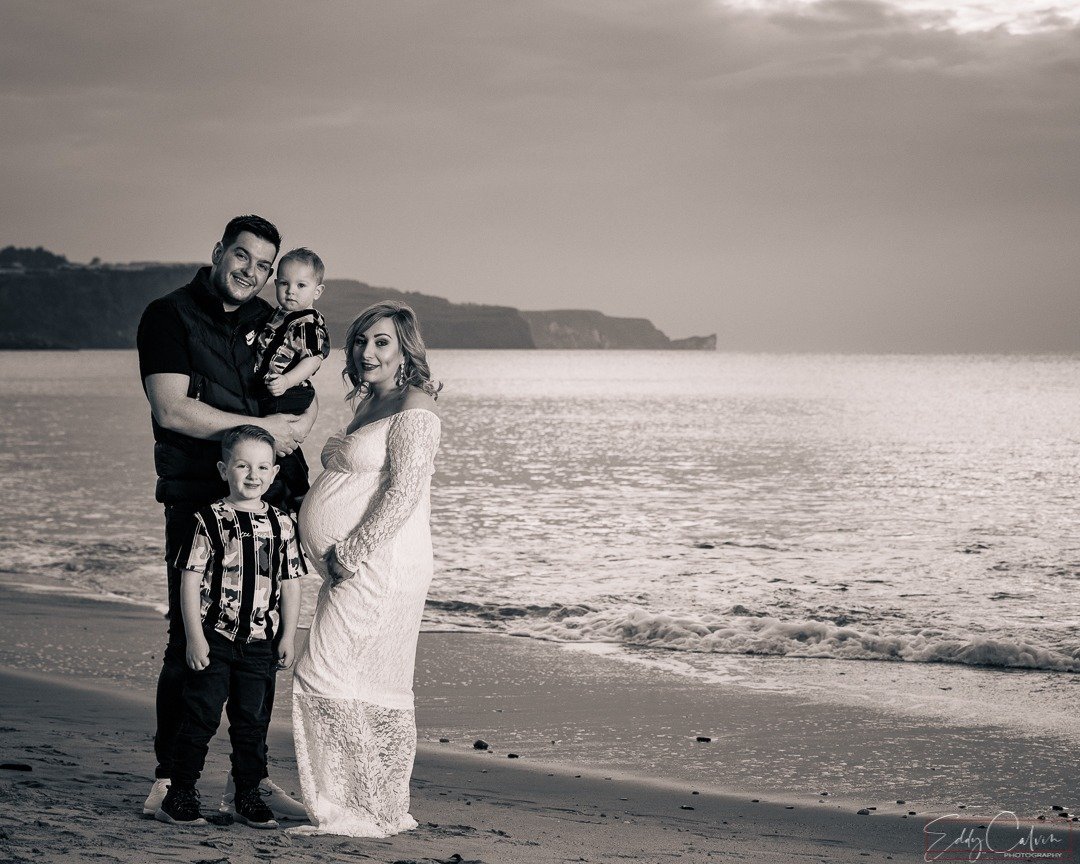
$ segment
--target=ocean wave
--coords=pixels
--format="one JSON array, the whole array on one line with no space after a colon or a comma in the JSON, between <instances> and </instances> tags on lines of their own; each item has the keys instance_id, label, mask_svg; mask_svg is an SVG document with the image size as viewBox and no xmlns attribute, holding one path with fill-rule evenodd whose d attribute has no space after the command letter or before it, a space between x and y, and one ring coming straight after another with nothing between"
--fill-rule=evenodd
<instances>
[{"instance_id":1,"label":"ocean wave","mask_svg":"<svg viewBox=\"0 0 1080 864\"><path fill-rule=\"evenodd\" d=\"M939 663L1080 673L1080 647L1065 650L1007 637L963 636L940 629L925 628L909 631L877 632L865 623L857 627L831 620L796 618L785 620L735 604L723 614L697 616L653 612L631 607L601 609L557 604L512 606L432 599L428 603L428 620L437 624L460 623L461 616L514 636L570 643L613 643L630 647L689 652L922 663ZM902 622L890 622L891 626L903 627Z\"/></svg>"},{"instance_id":2,"label":"ocean wave","mask_svg":"<svg viewBox=\"0 0 1080 864\"><path fill-rule=\"evenodd\" d=\"M640 649L719 654L950 664L1080 673L1080 650L1074 628L1028 633L1015 628L996 629L990 634L965 631L962 622L922 628L917 611L877 605L843 607L784 596L761 608L748 601L706 611L654 611L628 603L625 595L612 594L581 598L582 602L527 602L526 598L489 602L433 596L426 602L425 629L467 630L481 628L512 635L565 643L618 645ZM161 610L165 606L165 582L160 547L141 538L120 536L92 542L46 542L0 537L0 572L27 584L55 581L69 586L72 593L134 602ZM1015 590L993 592L986 600L998 604L1027 596ZM315 582L307 586L302 623L306 624L314 607Z\"/></svg>"}]
</instances>

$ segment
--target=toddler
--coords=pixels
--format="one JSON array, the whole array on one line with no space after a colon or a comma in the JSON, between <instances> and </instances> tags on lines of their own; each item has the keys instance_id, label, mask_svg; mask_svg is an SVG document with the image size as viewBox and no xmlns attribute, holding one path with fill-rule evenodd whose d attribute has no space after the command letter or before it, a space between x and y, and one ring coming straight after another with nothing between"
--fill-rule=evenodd
<instances>
[{"instance_id":1,"label":"toddler","mask_svg":"<svg viewBox=\"0 0 1080 864\"><path fill-rule=\"evenodd\" d=\"M224 706L228 701L236 820L256 828L277 828L273 814L263 801L258 786L266 771L265 737L270 716L265 696L278 668L288 668L294 660L294 641L300 601L299 577L306 572L292 518L261 500L278 473L273 437L259 426L245 425L229 430L222 439L222 458L217 467L229 486L229 496L197 511L174 564L182 570L181 601L188 670L183 693L183 713L175 742L170 787L155 817L171 824L203 824L196 785Z\"/></svg>"},{"instance_id":2,"label":"toddler","mask_svg":"<svg viewBox=\"0 0 1080 864\"><path fill-rule=\"evenodd\" d=\"M262 416L278 413L303 414L314 400L314 390L310 381L330 352L330 342L324 318L312 305L323 293L324 264L318 255L309 249L301 247L290 251L280 258L275 284L278 307L256 339L256 373L266 388L259 403ZM281 479L286 488L285 506L295 512L308 489L308 467L301 450L280 459Z\"/></svg>"}]
</instances>

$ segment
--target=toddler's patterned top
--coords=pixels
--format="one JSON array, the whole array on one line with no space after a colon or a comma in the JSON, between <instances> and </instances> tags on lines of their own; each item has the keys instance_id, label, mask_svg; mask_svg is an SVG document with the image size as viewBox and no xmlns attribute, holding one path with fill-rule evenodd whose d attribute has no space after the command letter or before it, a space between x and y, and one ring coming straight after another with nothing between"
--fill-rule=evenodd
<instances>
[{"instance_id":1,"label":"toddler's patterned top","mask_svg":"<svg viewBox=\"0 0 1080 864\"><path fill-rule=\"evenodd\" d=\"M269 505L265 513L259 514L236 509L223 499L197 512L191 536L180 550L175 563L178 568L202 573L201 614L204 623L231 639L244 642L274 638L279 624L280 581L299 577L307 572L306 563L299 548L295 524L289 516Z\"/></svg>"},{"instance_id":2,"label":"toddler's patterned top","mask_svg":"<svg viewBox=\"0 0 1080 864\"><path fill-rule=\"evenodd\" d=\"M323 316L316 309L307 309L290 312L278 307L256 338L257 358L256 371L261 379L272 373L283 374L305 357L321 356L324 360L330 355L330 340Z\"/></svg>"}]
</instances>

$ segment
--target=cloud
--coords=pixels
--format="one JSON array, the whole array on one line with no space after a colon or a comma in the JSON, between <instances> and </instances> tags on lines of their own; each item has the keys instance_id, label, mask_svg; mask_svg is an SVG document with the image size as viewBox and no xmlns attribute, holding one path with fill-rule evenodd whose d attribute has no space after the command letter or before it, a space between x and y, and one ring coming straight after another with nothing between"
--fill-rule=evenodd
<instances>
[{"instance_id":1,"label":"cloud","mask_svg":"<svg viewBox=\"0 0 1080 864\"><path fill-rule=\"evenodd\" d=\"M0 36L0 174L10 202L0 220L4 241L50 245L74 258L190 260L205 255L222 223L235 211L261 209L281 223L288 239L318 247L334 273L462 299L545 308L593 306L614 314L647 315L676 335L719 329L728 345L749 348L953 350L1080 346L1062 312L1075 313L1080 252L1073 236L1080 204L1080 37L1074 27L1027 35L927 27L925 12L868 0L831 0L811 7L749 10L696 0L514 3L143 3L98 0L61 6L8 0Z\"/></svg>"}]
</instances>

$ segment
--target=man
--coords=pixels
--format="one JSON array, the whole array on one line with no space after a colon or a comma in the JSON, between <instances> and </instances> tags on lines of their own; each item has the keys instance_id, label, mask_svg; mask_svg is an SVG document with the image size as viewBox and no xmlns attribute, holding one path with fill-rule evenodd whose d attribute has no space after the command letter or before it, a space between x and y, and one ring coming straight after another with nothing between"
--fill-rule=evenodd
<instances>
[{"instance_id":1,"label":"man","mask_svg":"<svg viewBox=\"0 0 1080 864\"><path fill-rule=\"evenodd\" d=\"M137 339L141 378L151 409L155 443L156 499L165 505L165 545L169 598L169 636L157 687L156 780L142 810L154 815L168 788L173 746L181 713L186 641L180 608L181 573L174 562L182 539L196 511L223 496L225 486L217 468L222 433L252 421L273 435L280 454L291 453L309 432L317 411L317 402L302 416L278 414L259 418L255 371L255 337L274 309L257 295L272 274L281 239L275 225L256 215L232 218L212 252L212 266L201 268L189 284L148 304L140 322ZM259 787L278 818L306 818L305 808L265 777ZM276 483L265 498L276 505L283 494L283 485Z\"/></svg>"}]
</instances>

